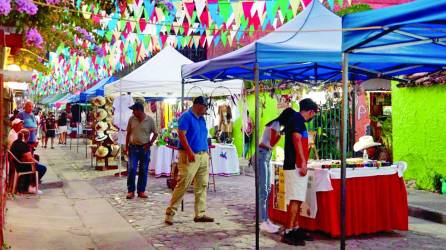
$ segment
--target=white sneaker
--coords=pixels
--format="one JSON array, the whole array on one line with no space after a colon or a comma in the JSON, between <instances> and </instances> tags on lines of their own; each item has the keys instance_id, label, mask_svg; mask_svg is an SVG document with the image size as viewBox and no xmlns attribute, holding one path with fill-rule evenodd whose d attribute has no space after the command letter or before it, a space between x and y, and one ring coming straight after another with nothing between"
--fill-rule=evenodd
<instances>
[{"instance_id":1,"label":"white sneaker","mask_svg":"<svg viewBox=\"0 0 446 250\"><path fill-rule=\"evenodd\" d=\"M270 227L274 228L278 230L282 229L281 228L281 226L275 224L271 221L269 219L266 221L270 226Z\"/></svg>"},{"instance_id":2,"label":"white sneaker","mask_svg":"<svg viewBox=\"0 0 446 250\"><path fill-rule=\"evenodd\" d=\"M43 191L39 190L37 190L36 194L38 195L42 195L43 193Z\"/></svg>"},{"instance_id":3,"label":"white sneaker","mask_svg":"<svg viewBox=\"0 0 446 250\"><path fill-rule=\"evenodd\" d=\"M278 229L273 227L267 222L265 221L266 222L262 222L260 226L260 230L273 234L278 232Z\"/></svg>"}]
</instances>

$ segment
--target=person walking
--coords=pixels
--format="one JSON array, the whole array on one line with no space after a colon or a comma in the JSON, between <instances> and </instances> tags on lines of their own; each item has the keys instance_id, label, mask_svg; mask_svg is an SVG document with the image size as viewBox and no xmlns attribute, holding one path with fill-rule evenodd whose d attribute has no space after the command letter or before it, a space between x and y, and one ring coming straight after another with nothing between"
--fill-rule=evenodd
<instances>
[{"instance_id":1,"label":"person walking","mask_svg":"<svg viewBox=\"0 0 446 250\"><path fill-rule=\"evenodd\" d=\"M59 144L65 144L66 146L67 132L67 121L68 123L67 117L67 113L64 111L63 111L57 122L59 135Z\"/></svg>"},{"instance_id":2,"label":"person walking","mask_svg":"<svg viewBox=\"0 0 446 250\"><path fill-rule=\"evenodd\" d=\"M46 124L47 114L46 112L42 112L40 118L40 131L41 143L43 149L45 147L46 133Z\"/></svg>"},{"instance_id":3,"label":"person walking","mask_svg":"<svg viewBox=\"0 0 446 250\"><path fill-rule=\"evenodd\" d=\"M245 159L249 159L248 156L248 152L249 154L252 138L253 126L253 122L250 116L249 115L249 111L247 111L246 114L246 124L245 124L243 129L244 137L244 143L243 156Z\"/></svg>"},{"instance_id":4,"label":"person walking","mask_svg":"<svg viewBox=\"0 0 446 250\"><path fill-rule=\"evenodd\" d=\"M133 110L133 114L130 118L128 122L126 140L125 151L129 156L129 165L127 183L127 188L128 190L126 198L129 199L133 199L135 195L135 188L137 191L139 198L149 198L145 193L148 175L148 167L150 159L150 148L158 136L155 127L155 122L151 117L145 114L143 104L136 102L132 106L128 107ZM137 187L135 187L136 172L138 168L138 180Z\"/></svg>"},{"instance_id":5,"label":"person walking","mask_svg":"<svg viewBox=\"0 0 446 250\"><path fill-rule=\"evenodd\" d=\"M281 137L281 127L284 127L295 112L292 108L287 108L275 119L267 123L260 143L259 144L259 151L257 169L259 172L259 182L260 218L261 222L260 227L261 230L269 233L276 233L279 231L280 227L272 223L268 218L268 198L271 191L271 165L270 163L272 154L272 150Z\"/></svg>"},{"instance_id":6,"label":"person walking","mask_svg":"<svg viewBox=\"0 0 446 250\"><path fill-rule=\"evenodd\" d=\"M53 112L49 112L48 115L48 116L45 121L45 137L44 148L48 147L47 146L48 140L50 137L51 141L51 149L54 149L54 140L56 132L56 121Z\"/></svg>"},{"instance_id":7,"label":"person walking","mask_svg":"<svg viewBox=\"0 0 446 250\"><path fill-rule=\"evenodd\" d=\"M180 179L174 190L168 207L166 211L165 223L169 225L173 225L173 218L180 204L187 189L194 179L195 207L195 213L194 222L212 222L215 220L205 214L207 189L209 175L208 164L209 159L207 138L208 132L204 116L206 113L208 105L204 97L200 96L194 99L192 108L180 116L178 129L180 144L178 166Z\"/></svg>"},{"instance_id":8,"label":"person walking","mask_svg":"<svg viewBox=\"0 0 446 250\"><path fill-rule=\"evenodd\" d=\"M308 232L299 227L299 212L301 209L301 205L306 199L306 195L308 182L307 167L307 163L309 155L308 138L308 134L305 123L310 121L315 115L319 109L316 103L309 98L304 98L299 103L300 111L292 114L285 127L285 157L283 166L285 181L285 199L288 206L288 225L282 238L282 242L292 245L305 245L305 241L312 241L313 239Z\"/></svg>"}]
</instances>

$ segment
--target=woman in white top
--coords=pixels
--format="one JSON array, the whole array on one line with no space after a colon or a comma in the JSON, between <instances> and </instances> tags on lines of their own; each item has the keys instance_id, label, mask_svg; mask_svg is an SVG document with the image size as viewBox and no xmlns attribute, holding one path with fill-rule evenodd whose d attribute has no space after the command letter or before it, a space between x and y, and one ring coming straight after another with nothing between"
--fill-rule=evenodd
<instances>
[{"instance_id":1,"label":"woman in white top","mask_svg":"<svg viewBox=\"0 0 446 250\"><path fill-rule=\"evenodd\" d=\"M281 132L280 127L285 126L291 115L295 112L292 108L287 108L275 119L266 124L261 141L259 145L259 154L257 158L258 164L257 164L259 172L259 191L260 195L259 199L260 205L260 218L261 222L260 229L267 232L272 233L276 233L279 231L279 227L271 222L268 218L268 199L271 189L271 168L270 164L272 152L273 147L277 144L281 136Z\"/></svg>"}]
</instances>

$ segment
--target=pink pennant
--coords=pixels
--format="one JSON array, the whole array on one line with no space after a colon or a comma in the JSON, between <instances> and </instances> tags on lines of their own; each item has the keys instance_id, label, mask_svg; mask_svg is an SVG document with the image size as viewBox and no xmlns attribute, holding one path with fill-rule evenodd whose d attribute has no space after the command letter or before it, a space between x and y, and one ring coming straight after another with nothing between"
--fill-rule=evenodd
<instances>
[{"instance_id":1,"label":"pink pennant","mask_svg":"<svg viewBox=\"0 0 446 250\"><path fill-rule=\"evenodd\" d=\"M301 0L305 7L309 5L310 4L312 0Z\"/></svg>"},{"instance_id":2,"label":"pink pennant","mask_svg":"<svg viewBox=\"0 0 446 250\"><path fill-rule=\"evenodd\" d=\"M205 34L201 36L199 44L204 48L206 45L206 40L207 42L206 35Z\"/></svg>"},{"instance_id":3,"label":"pink pennant","mask_svg":"<svg viewBox=\"0 0 446 250\"><path fill-rule=\"evenodd\" d=\"M184 3L184 5L185 5L189 15L191 18L193 15L194 10L195 6L195 3L193 2L189 3Z\"/></svg>"},{"instance_id":4,"label":"pink pennant","mask_svg":"<svg viewBox=\"0 0 446 250\"><path fill-rule=\"evenodd\" d=\"M127 1L118 1L118 3L120 11L121 14L125 13L127 5Z\"/></svg>"},{"instance_id":5,"label":"pink pennant","mask_svg":"<svg viewBox=\"0 0 446 250\"><path fill-rule=\"evenodd\" d=\"M207 28L209 25L209 16L208 9L205 7L200 17L201 24L207 25L206 26Z\"/></svg>"},{"instance_id":6,"label":"pink pennant","mask_svg":"<svg viewBox=\"0 0 446 250\"><path fill-rule=\"evenodd\" d=\"M144 31L147 24L145 20L142 18L139 20L139 23L141 32Z\"/></svg>"},{"instance_id":7,"label":"pink pennant","mask_svg":"<svg viewBox=\"0 0 446 250\"><path fill-rule=\"evenodd\" d=\"M92 20L95 24L99 24L101 19L100 20L100 16L96 14L92 14Z\"/></svg>"},{"instance_id":8,"label":"pink pennant","mask_svg":"<svg viewBox=\"0 0 446 250\"><path fill-rule=\"evenodd\" d=\"M184 35L187 35L188 33L189 28L189 24L186 20L184 23L183 21Z\"/></svg>"},{"instance_id":9,"label":"pink pennant","mask_svg":"<svg viewBox=\"0 0 446 250\"><path fill-rule=\"evenodd\" d=\"M162 43L161 47L164 45L167 39L167 35L163 35L165 34L161 35L160 36Z\"/></svg>"},{"instance_id":10,"label":"pink pennant","mask_svg":"<svg viewBox=\"0 0 446 250\"><path fill-rule=\"evenodd\" d=\"M255 2L242 2L242 4L244 15L246 19L250 19L251 15L251 10L254 3Z\"/></svg>"}]
</instances>

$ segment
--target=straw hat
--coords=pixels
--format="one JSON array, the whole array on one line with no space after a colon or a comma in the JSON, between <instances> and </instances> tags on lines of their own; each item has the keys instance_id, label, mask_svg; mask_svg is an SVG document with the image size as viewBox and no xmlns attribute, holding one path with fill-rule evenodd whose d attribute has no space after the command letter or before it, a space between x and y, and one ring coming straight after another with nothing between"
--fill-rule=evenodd
<instances>
[{"instance_id":1,"label":"straw hat","mask_svg":"<svg viewBox=\"0 0 446 250\"><path fill-rule=\"evenodd\" d=\"M117 155L119 151L120 146L115 144L111 144L113 145L110 145L111 149L111 151L110 155L113 157L117 156Z\"/></svg>"},{"instance_id":2,"label":"straw hat","mask_svg":"<svg viewBox=\"0 0 446 250\"><path fill-rule=\"evenodd\" d=\"M359 138L358 142L355 143L353 147L353 148L355 152L358 151L366 149L370 147L377 146L381 145L381 143L374 142L373 137L371 136L363 136Z\"/></svg>"},{"instance_id":3,"label":"straw hat","mask_svg":"<svg viewBox=\"0 0 446 250\"><path fill-rule=\"evenodd\" d=\"M97 157L101 157L102 158L107 156L109 152L109 149L107 147L103 146L99 146L95 153L95 154Z\"/></svg>"},{"instance_id":4,"label":"straw hat","mask_svg":"<svg viewBox=\"0 0 446 250\"><path fill-rule=\"evenodd\" d=\"M116 126L113 125L112 122L108 122L108 128L110 131L110 133L117 132L118 131L118 127L117 129Z\"/></svg>"},{"instance_id":5,"label":"straw hat","mask_svg":"<svg viewBox=\"0 0 446 250\"><path fill-rule=\"evenodd\" d=\"M113 104L113 97L109 96L105 97L106 99L106 103L109 104Z\"/></svg>"},{"instance_id":6,"label":"straw hat","mask_svg":"<svg viewBox=\"0 0 446 250\"><path fill-rule=\"evenodd\" d=\"M92 104L95 106L102 106L106 104L106 100L105 98L101 96L98 96L92 99Z\"/></svg>"},{"instance_id":7,"label":"straw hat","mask_svg":"<svg viewBox=\"0 0 446 250\"><path fill-rule=\"evenodd\" d=\"M109 130L108 132L107 130L108 138L110 139L112 143L116 143L118 140L118 132L113 131Z\"/></svg>"},{"instance_id":8,"label":"straw hat","mask_svg":"<svg viewBox=\"0 0 446 250\"><path fill-rule=\"evenodd\" d=\"M95 141L98 141L99 142L104 140L108 138L108 137L105 133L104 135L104 131L99 131L98 130L97 135L95 139Z\"/></svg>"},{"instance_id":9,"label":"straw hat","mask_svg":"<svg viewBox=\"0 0 446 250\"><path fill-rule=\"evenodd\" d=\"M98 122L97 122L95 126L95 130L98 131L103 131L107 130L108 126L109 125L105 122L102 121Z\"/></svg>"},{"instance_id":10,"label":"straw hat","mask_svg":"<svg viewBox=\"0 0 446 250\"><path fill-rule=\"evenodd\" d=\"M104 120L107 116L108 115L106 110L102 109L98 109L96 113L95 114L95 119L99 121L100 121Z\"/></svg>"}]
</instances>

